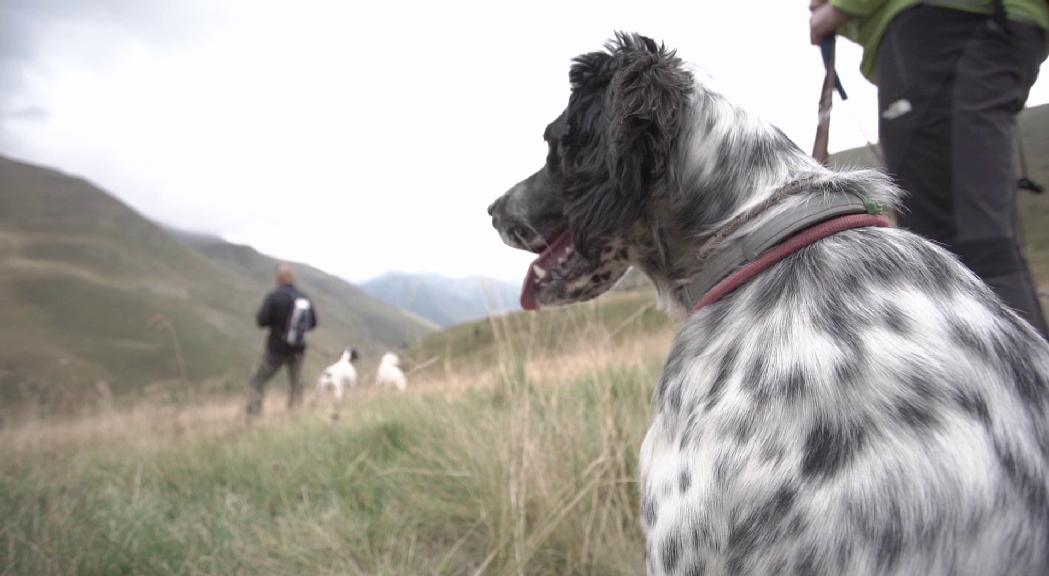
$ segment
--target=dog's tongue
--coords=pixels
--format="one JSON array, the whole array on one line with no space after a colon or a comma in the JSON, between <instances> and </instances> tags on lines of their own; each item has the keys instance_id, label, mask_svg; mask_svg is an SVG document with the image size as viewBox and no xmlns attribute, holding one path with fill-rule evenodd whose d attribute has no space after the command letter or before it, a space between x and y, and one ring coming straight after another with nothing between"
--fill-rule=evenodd
<instances>
[{"instance_id":1,"label":"dog's tongue","mask_svg":"<svg viewBox=\"0 0 1049 576\"><path fill-rule=\"evenodd\" d=\"M527 273L523 283L520 299L520 303L523 309L533 311L539 308L536 292L537 288L538 277L535 271L535 266L539 265L549 271L551 267L547 263L552 260L556 262L555 256L572 246L572 236L569 229L565 228L564 230L554 235L553 239L542 253L529 265Z\"/></svg>"},{"instance_id":2,"label":"dog's tongue","mask_svg":"<svg viewBox=\"0 0 1049 576\"><path fill-rule=\"evenodd\" d=\"M535 275L530 266L523 284L520 297L520 305L525 310L533 311L539 308L535 293L536 289L535 280Z\"/></svg>"}]
</instances>

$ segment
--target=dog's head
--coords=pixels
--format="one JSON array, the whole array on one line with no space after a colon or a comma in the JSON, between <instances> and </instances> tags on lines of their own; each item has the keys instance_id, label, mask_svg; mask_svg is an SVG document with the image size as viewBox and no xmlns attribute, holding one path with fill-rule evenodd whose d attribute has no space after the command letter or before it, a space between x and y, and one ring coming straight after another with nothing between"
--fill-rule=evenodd
<instances>
[{"instance_id":1,"label":"dog's head","mask_svg":"<svg viewBox=\"0 0 1049 576\"><path fill-rule=\"evenodd\" d=\"M510 189L489 207L494 226L508 245L540 254L528 269L520 300L524 309L588 300L608 290L629 268L632 230L644 220L647 201L666 174L680 111L686 106L693 80L674 53L645 36L618 34L606 47L607 51L587 53L574 59L570 72L571 94L567 108L545 129L544 138L549 146L545 166Z\"/></svg>"}]
</instances>

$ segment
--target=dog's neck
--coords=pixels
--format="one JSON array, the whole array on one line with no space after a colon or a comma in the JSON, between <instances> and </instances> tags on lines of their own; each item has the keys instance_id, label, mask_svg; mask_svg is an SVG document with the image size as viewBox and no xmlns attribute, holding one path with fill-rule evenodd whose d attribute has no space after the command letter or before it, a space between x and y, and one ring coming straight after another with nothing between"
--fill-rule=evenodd
<instances>
[{"instance_id":1,"label":"dog's neck","mask_svg":"<svg viewBox=\"0 0 1049 576\"><path fill-rule=\"evenodd\" d=\"M650 254L641 254L642 267L657 286L663 307L674 311L683 312L692 306L692 297L683 290L702 270L701 248L735 219L770 200L779 191L798 181L817 181L830 172L807 155L778 129L734 105L721 95L698 85L689 106L682 116L671 170L666 179L664 194L668 201L656 203L658 213L649 215ZM720 249L742 241L764 221L780 211L778 206L760 212L737 230L718 239Z\"/></svg>"},{"instance_id":2,"label":"dog's neck","mask_svg":"<svg viewBox=\"0 0 1049 576\"><path fill-rule=\"evenodd\" d=\"M646 246L634 253L634 263L646 273L657 287L660 303L665 310L683 314L693 307L695 296L682 288L693 283L704 268L703 246L712 239L717 239L715 250L735 251L771 221L787 212L798 211L815 196L844 194L866 198L890 213L897 208L900 192L883 173L872 170L833 172L815 161L776 128L732 104L719 94L698 85L682 118L669 170L642 224L636 231L637 246ZM719 234L736 219L752 210L756 213L731 233ZM804 183L803 188L781 198L774 196L796 183Z\"/></svg>"}]
</instances>

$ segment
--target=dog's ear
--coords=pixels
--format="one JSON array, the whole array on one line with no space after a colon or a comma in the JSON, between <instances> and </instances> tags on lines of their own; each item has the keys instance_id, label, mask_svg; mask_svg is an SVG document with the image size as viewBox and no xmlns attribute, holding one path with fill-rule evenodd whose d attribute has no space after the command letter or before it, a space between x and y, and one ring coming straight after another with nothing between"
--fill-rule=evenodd
<instances>
[{"instance_id":1,"label":"dog's ear","mask_svg":"<svg viewBox=\"0 0 1049 576\"><path fill-rule=\"evenodd\" d=\"M652 184L665 174L680 114L685 108L692 89L692 77L674 52L644 36L619 33L607 47L609 53L590 53L577 58L572 70L573 92L570 109L576 111L571 121L595 130L589 142L574 142L588 151L578 153L579 165L588 165L589 170L580 171L584 178L573 186L568 201L576 247L586 254L597 247L590 241L628 227L638 218ZM596 179L595 170L603 174Z\"/></svg>"},{"instance_id":2,"label":"dog's ear","mask_svg":"<svg viewBox=\"0 0 1049 576\"><path fill-rule=\"evenodd\" d=\"M609 83L614 72L615 63L612 55L607 52L591 52L574 58L569 74L570 85L574 91L579 90L590 91L602 88Z\"/></svg>"},{"instance_id":3,"label":"dog's ear","mask_svg":"<svg viewBox=\"0 0 1049 576\"><path fill-rule=\"evenodd\" d=\"M640 202L651 183L665 174L680 112L687 106L687 100L692 89L692 78L674 51L669 51L661 44L657 45L652 39L643 36L618 33L615 53L618 64L609 92L610 103L608 129L609 155L609 167L622 195L630 202Z\"/></svg>"}]
</instances>

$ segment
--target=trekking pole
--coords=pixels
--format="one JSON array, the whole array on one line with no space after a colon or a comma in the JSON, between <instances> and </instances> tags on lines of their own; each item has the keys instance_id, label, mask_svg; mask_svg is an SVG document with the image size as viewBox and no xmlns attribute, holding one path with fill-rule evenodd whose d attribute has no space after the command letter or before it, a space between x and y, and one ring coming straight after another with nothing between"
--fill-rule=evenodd
<instances>
[{"instance_id":1,"label":"trekking pole","mask_svg":"<svg viewBox=\"0 0 1049 576\"><path fill-rule=\"evenodd\" d=\"M819 99L819 111L817 129L812 154L813 158L822 164L826 162L828 155L829 133L831 112L833 105L833 93L836 89L843 100L848 99L835 70L835 36L831 35L820 41L820 48L825 69L825 75Z\"/></svg>"}]
</instances>

